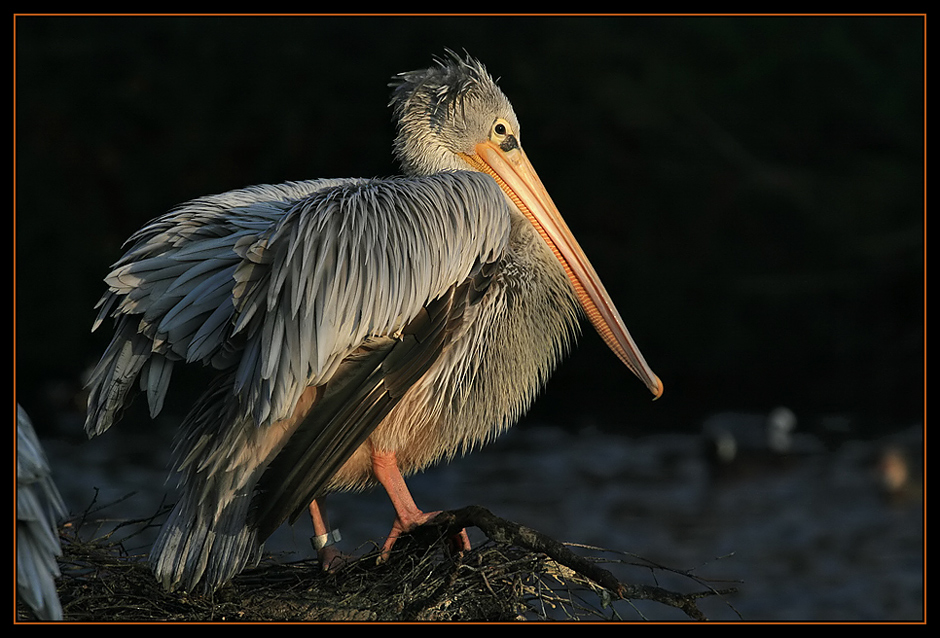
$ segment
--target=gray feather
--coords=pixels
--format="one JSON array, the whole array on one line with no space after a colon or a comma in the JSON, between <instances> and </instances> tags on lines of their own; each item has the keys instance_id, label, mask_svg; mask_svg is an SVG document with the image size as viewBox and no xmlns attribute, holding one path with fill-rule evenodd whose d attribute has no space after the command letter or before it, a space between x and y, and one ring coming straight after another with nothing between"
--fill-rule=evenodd
<instances>
[{"instance_id":1,"label":"gray feather","mask_svg":"<svg viewBox=\"0 0 940 638\"><path fill-rule=\"evenodd\" d=\"M52 473L48 461L29 418L23 408L17 405L17 433L16 546L17 594L36 615L40 620L62 620L62 611L54 580L60 573L56 558L62 554L58 536L57 525L68 514L57 487L52 480Z\"/></svg>"}]
</instances>

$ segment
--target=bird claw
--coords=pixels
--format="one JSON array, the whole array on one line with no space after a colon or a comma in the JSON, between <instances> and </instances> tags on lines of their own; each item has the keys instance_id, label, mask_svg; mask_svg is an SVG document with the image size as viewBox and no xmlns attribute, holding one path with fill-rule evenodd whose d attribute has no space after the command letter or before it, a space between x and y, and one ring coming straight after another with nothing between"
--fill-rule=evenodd
<instances>
[{"instance_id":1,"label":"bird claw","mask_svg":"<svg viewBox=\"0 0 940 638\"><path fill-rule=\"evenodd\" d=\"M438 511L427 513L418 511L407 523L403 523L400 518L396 517L395 521L377 560L377 564L381 564L387 561L390 556L392 548L400 536L412 532L417 528L434 520L442 512ZM466 529L461 529L459 533L454 534L448 539L451 552L458 553L472 549Z\"/></svg>"},{"instance_id":2,"label":"bird claw","mask_svg":"<svg viewBox=\"0 0 940 638\"><path fill-rule=\"evenodd\" d=\"M322 570L331 573L335 573L352 561L354 557L339 551L335 546L329 546L318 550L318 556Z\"/></svg>"}]
</instances>

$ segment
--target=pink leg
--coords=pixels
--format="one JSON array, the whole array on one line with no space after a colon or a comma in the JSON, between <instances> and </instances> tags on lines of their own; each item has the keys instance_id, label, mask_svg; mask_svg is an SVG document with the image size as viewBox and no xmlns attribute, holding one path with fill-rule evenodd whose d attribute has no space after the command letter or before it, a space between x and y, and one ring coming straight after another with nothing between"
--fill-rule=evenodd
<instances>
[{"instance_id":1,"label":"pink leg","mask_svg":"<svg viewBox=\"0 0 940 638\"><path fill-rule=\"evenodd\" d=\"M386 490L396 512L396 517L391 531L383 547L382 556L383 560L387 559L392 547L400 535L407 533L437 516L440 512L423 513L416 505L399 470L395 453L379 451L373 448L372 453L373 470L377 479ZM459 551L470 550L470 542L465 530L461 531L454 539L455 548Z\"/></svg>"},{"instance_id":2,"label":"pink leg","mask_svg":"<svg viewBox=\"0 0 940 638\"><path fill-rule=\"evenodd\" d=\"M325 496L312 501L309 507L309 511L313 524L314 532L317 537L324 537L332 532L326 512L325 503ZM349 557L339 551L335 544L330 544L317 550L321 566L325 571L334 571L343 566Z\"/></svg>"}]
</instances>

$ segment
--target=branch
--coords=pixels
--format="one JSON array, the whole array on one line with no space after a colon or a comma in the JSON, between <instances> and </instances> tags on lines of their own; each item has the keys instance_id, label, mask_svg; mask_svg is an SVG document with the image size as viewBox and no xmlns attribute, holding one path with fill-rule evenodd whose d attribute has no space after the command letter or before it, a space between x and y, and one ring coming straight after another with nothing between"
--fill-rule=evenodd
<instances>
[{"instance_id":1,"label":"branch","mask_svg":"<svg viewBox=\"0 0 940 638\"><path fill-rule=\"evenodd\" d=\"M623 600L653 600L679 609L695 620L708 620L698 608L696 600L715 595L726 595L736 592L737 588L713 589L685 594L670 591L660 587L643 585L631 585L620 582L612 573L593 562L573 552L564 544L538 531L508 520L497 517L485 508L478 506L468 506L461 509L443 512L428 524L442 527L447 534L453 534L467 527L477 527L489 538L496 543L514 545L545 555L598 585Z\"/></svg>"}]
</instances>

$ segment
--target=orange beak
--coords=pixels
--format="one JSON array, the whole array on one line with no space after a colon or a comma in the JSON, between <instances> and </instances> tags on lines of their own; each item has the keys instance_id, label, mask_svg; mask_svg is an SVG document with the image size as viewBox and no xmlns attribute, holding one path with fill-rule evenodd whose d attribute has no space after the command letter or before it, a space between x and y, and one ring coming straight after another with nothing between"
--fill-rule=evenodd
<instances>
[{"instance_id":1,"label":"orange beak","mask_svg":"<svg viewBox=\"0 0 940 638\"><path fill-rule=\"evenodd\" d=\"M515 205L533 225L552 250L564 269L588 318L605 342L624 364L646 385L657 399L663 392L663 383L650 368L636 345L596 272L568 227L521 148L517 146L506 152L491 140L476 145L474 155L462 154L463 158L476 169L492 176Z\"/></svg>"}]
</instances>

